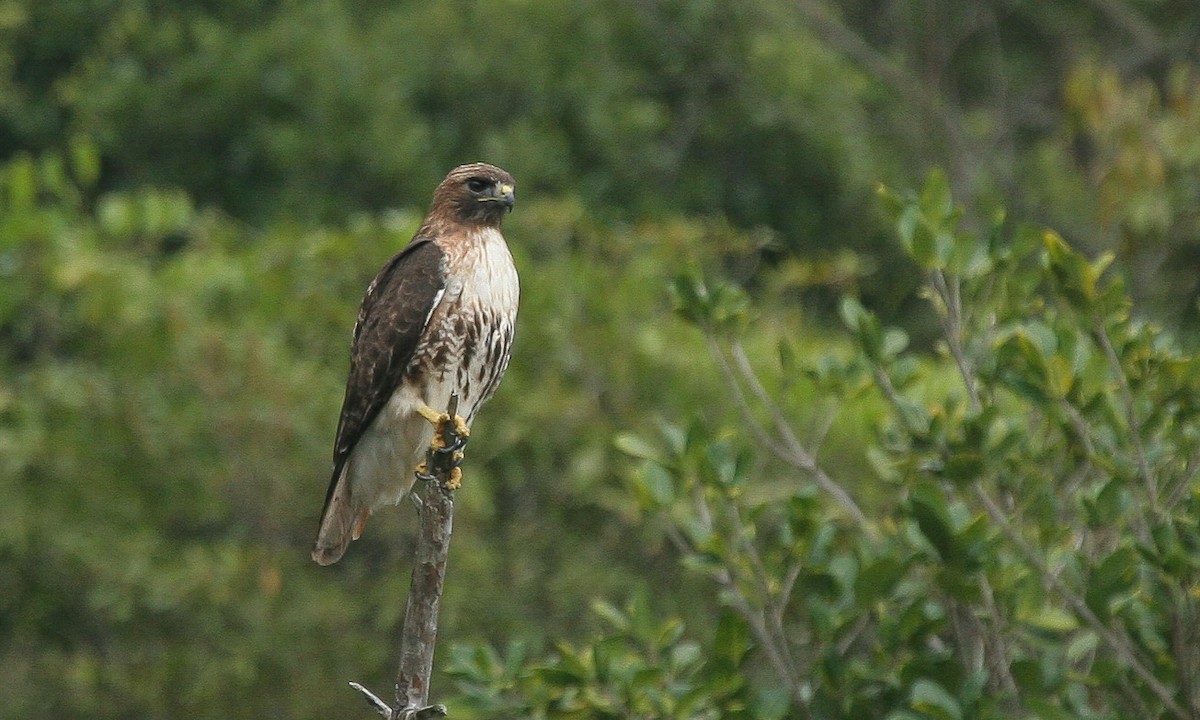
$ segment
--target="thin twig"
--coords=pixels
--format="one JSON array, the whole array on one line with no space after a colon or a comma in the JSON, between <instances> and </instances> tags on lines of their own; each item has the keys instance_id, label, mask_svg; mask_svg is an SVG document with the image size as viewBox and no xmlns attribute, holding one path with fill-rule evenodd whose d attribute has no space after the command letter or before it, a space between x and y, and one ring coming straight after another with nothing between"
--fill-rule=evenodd
<instances>
[{"instance_id":1,"label":"thin twig","mask_svg":"<svg viewBox=\"0 0 1200 720\"><path fill-rule=\"evenodd\" d=\"M961 300L961 284L956 276L949 282L941 269L931 273L931 280L936 292L941 296L946 311L941 317L944 334L951 354L955 361L967 392L972 410L977 411L982 410L982 403L978 391L978 383L972 366L964 351L961 338L964 325L964 318Z\"/></svg>"},{"instance_id":2,"label":"thin twig","mask_svg":"<svg viewBox=\"0 0 1200 720\"><path fill-rule=\"evenodd\" d=\"M1062 494L1070 497L1073 493L1073 483L1081 483L1085 479L1094 458L1100 458L1092 431L1086 420L1077 408L1065 399L1060 399L1057 405L1064 413L1078 441L1082 444L1087 462L1083 467L1062 485ZM1142 542L1149 542L1150 536L1148 528L1149 522L1142 508L1138 508L1132 515L1132 528Z\"/></svg>"},{"instance_id":3,"label":"thin twig","mask_svg":"<svg viewBox=\"0 0 1200 720\"><path fill-rule=\"evenodd\" d=\"M782 624L782 617L786 609L790 602L790 598L799 577L803 570L803 564L797 561L790 564L784 575L780 590L778 603L776 609L779 616L777 623Z\"/></svg>"},{"instance_id":4,"label":"thin twig","mask_svg":"<svg viewBox=\"0 0 1200 720\"><path fill-rule=\"evenodd\" d=\"M1190 720L1190 716L1175 700L1171 691L1143 663L1125 635L1105 625L1087 604L1085 600L1057 575L1050 571L1045 561L1008 520L1007 516L977 481L974 486L974 492L992 520L1042 576L1043 580L1053 587L1078 615L1117 656L1121 658L1146 685L1168 711L1181 720Z\"/></svg>"},{"instance_id":5,"label":"thin twig","mask_svg":"<svg viewBox=\"0 0 1200 720\"><path fill-rule=\"evenodd\" d=\"M730 352L738 369L735 373L718 342L710 335L709 340L712 353L735 395L741 396L738 402L748 422L757 425L749 404L742 393L741 382L745 382L758 401L768 411L779 440L768 445L781 459L810 474L821 488L831 494L864 531L871 533L870 525L865 514L851 496L823 470L796 436L789 423L758 378L741 344L735 341L731 345Z\"/></svg>"},{"instance_id":6,"label":"thin twig","mask_svg":"<svg viewBox=\"0 0 1200 720\"><path fill-rule=\"evenodd\" d=\"M779 458L791 463L792 459L789 454L789 450L771 435L755 416L752 408L736 376L724 355L723 350L714 336L707 335L710 353L715 360L733 394L734 399L742 416L744 421L749 427L756 441L759 445L768 449Z\"/></svg>"},{"instance_id":7,"label":"thin twig","mask_svg":"<svg viewBox=\"0 0 1200 720\"><path fill-rule=\"evenodd\" d=\"M349 685L364 696L368 704L379 714L385 718L390 718L392 713L391 707L385 702L364 686L356 682L350 681Z\"/></svg>"},{"instance_id":8,"label":"thin twig","mask_svg":"<svg viewBox=\"0 0 1200 720\"><path fill-rule=\"evenodd\" d=\"M1095 327L1095 333L1118 383L1118 388L1140 472L1147 491L1151 512L1157 512L1159 503L1157 488L1149 466L1141 436L1141 424L1138 418L1132 393L1126 374L1109 336L1102 322L1098 321Z\"/></svg>"},{"instance_id":9,"label":"thin twig","mask_svg":"<svg viewBox=\"0 0 1200 720\"><path fill-rule=\"evenodd\" d=\"M789 677L798 677L798 671L783 626L783 607L776 608L777 598L773 597L770 578L757 548L751 538L751 534L743 531L743 520L736 503L727 500L728 511L734 524L734 532L743 552L748 559L762 601L764 618L770 621L781 657Z\"/></svg>"},{"instance_id":10,"label":"thin twig","mask_svg":"<svg viewBox=\"0 0 1200 720\"><path fill-rule=\"evenodd\" d=\"M779 646L786 643L786 638L772 633L768 627L763 613L752 606L740 586L735 567L730 563L726 563L714 574L714 578L724 589L731 604L747 623L780 681L785 684L796 708L807 716L807 708L798 673L793 672L787 659L787 653ZM704 497L702 488L696 488L692 498L697 516L706 532L710 533L717 532L712 513ZM680 552L695 554L696 548L673 526L668 526L668 537Z\"/></svg>"},{"instance_id":11,"label":"thin twig","mask_svg":"<svg viewBox=\"0 0 1200 720\"><path fill-rule=\"evenodd\" d=\"M1171 512L1189 490L1200 471L1200 447L1198 447L1188 459L1183 470L1183 476L1170 491L1163 504L1163 512Z\"/></svg>"},{"instance_id":12,"label":"thin twig","mask_svg":"<svg viewBox=\"0 0 1200 720\"><path fill-rule=\"evenodd\" d=\"M989 672L998 674L1001 684L1015 697L1019 697L1019 690L1011 671L1011 656L1006 639L1007 631L1003 624L1004 618L996 602L994 593L986 575L980 572L980 587L992 628L989 634L991 642L995 649L995 654L1001 658L1004 662L995 663L989 668Z\"/></svg>"}]
</instances>

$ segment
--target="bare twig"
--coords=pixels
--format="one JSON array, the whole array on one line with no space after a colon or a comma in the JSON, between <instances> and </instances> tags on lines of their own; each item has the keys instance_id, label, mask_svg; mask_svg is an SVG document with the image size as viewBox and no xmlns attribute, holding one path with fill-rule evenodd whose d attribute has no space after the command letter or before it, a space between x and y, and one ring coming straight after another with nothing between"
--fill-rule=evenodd
<instances>
[{"instance_id":1,"label":"bare twig","mask_svg":"<svg viewBox=\"0 0 1200 720\"><path fill-rule=\"evenodd\" d=\"M438 422L433 442L427 454L425 473L434 479L424 484L420 506L420 526L410 589L401 634L400 660L395 689L395 706L391 707L360 684L351 682L351 686L363 694L374 709L389 720L426 720L447 716L445 705L427 705L438 622L438 615L453 522L453 491L458 481L457 463L461 460L460 448L465 440L456 430L457 395L453 395L446 415Z\"/></svg>"},{"instance_id":2,"label":"bare twig","mask_svg":"<svg viewBox=\"0 0 1200 720\"><path fill-rule=\"evenodd\" d=\"M383 717L390 719L392 712L391 707L384 701L364 686L356 682L350 681L349 685L364 696L368 704L379 714Z\"/></svg>"},{"instance_id":3,"label":"bare twig","mask_svg":"<svg viewBox=\"0 0 1200 720\"><path fill-rule=\"evenodd\" d=\"M1004 617L995 600L995 596L986 574L980 572L980 587L990 623L990 631L987 636L987 640L992 644L992 652L987 654L993 658L1001 658L1005 662L993 662L988 669L990 674L997 677L999 684L1014 697L1019 697L1019 690L1011 671L1011 661L1012 655L1008 648L1007 637L1009 633L1004 625Z\"/></svg>"},{"instance_id":4,"label":"bare twig","mask_svg":"<svg viewBox=\"0 0 1200 720\"><path fill-rule=\"evenodd\" d=\"M843 508L865 532L871 533L871 527L865 514L847 491L831 478L799 440L785 417L758 378L742 346L737 341L733 342L729 352L737 366L731 364L719 342L712 334L708 334L710 351L732 391L744 419L754 430L762 445L768 448L782 460L810 474L819 486L834 497ZM758 422L742 387L743 383L749 387L755 398L769 414L775 435L771 434Z\"/></svg>"},{"instance_id":5,"label":"bare twig","mask_svg":"<svg viewBox=\"0 0 1200 720\"><path fill-rule=\"evenodd\" d=\"M723 590L733 608L746 622L779 680L783 682L797 710L807 717L808 710L800 674L794 670L785 635L773 632L768 625L766 613L752 604L740 584L736 566L729 562L712 575ZM712 512L701 488L697 488L693 494L693 501L698 519L707 533L717 532ZM685 553L696 553L696 548L675 526L668 526L668 537L678 550Z\"/></svg>"},{"instance_id":6,"label":"bare twig","mask_svg":"<svg viewBox=\"0 0 1200 720\"><path fill-rule=\"evenodd\" d=\"M772 582L756 546L751 538L751 534L743 531L744 521L736 502L726 499L726 503L736 534L734 541L741 545L743 553L749 561L752 575L761 599L762 611L765 622L770 622L773 635L778 639L778 645L783 663L789 677L800 677L783 625L783 619L786 608L779 603L780 599L772 590Z\"/></svg>"},{"instance_id":7,"label":"bare twig","mask_svg":"<svg viewBox=\"0 0 1200 720\"><path fill-rule=\"evenodd\" d=\"M1077 408L1065 399L1061 399L1057 405L1063 411L1076 438L1083 446L1088 462L1062 487L1064 496L1070 496L1073 489L1071 482L1081 482L1085 479L1094 458L1101 458L1093 436L1095 434L1089 427L1086 420ZM1144 512L1144 508L1137 508L1131 515L1132 526L1139 539L1145 542L1150 542L1149 521Z\"/></svg>"},{"instance_id":8,"label":"bare twig","mask_svg":"<svg viewBox=\"0 0 1200 720\"><path fill-rule=\"evenodd\" d=\"M944 334L951 354L955 361L968 394L971 407L975 412L983 409L978 390L978 382L972 365L964 350L962 343L962 336L965 319L961 298L961 283L956 276L947 277L943 271L938 270L931 273L932 285L942 300L945 310L941 317Z\"/></svg>"}]
</instances>

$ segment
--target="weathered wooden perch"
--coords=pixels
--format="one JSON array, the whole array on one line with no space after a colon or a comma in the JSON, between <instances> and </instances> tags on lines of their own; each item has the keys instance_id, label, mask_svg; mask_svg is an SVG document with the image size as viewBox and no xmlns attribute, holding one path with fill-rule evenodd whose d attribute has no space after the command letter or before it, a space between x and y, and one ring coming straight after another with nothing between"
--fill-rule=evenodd
<instances>
[{"instance_id":1,"label":"weathered wooden perch","mask_svg":"<svg viewBox=\"0 0 1200 720\"><path fill-rule=\"evenodd\" d=\"M369 704L386 720L422 720L445 717L448 711L443 704L427 705L436 639L439 608L452 529L453 493L459 482L457 467L462 458L461 449L467 438L458 432L455 417L459 398L453 394L446 414L438 422L433 442L427 453L424 480L414 492L420 515L420 528L415 551L411 584L401 633L400 660L395 689L395 705L391 706L359 683L351 682L351 686L365 696Z\"/></svg>"}]
</instances>

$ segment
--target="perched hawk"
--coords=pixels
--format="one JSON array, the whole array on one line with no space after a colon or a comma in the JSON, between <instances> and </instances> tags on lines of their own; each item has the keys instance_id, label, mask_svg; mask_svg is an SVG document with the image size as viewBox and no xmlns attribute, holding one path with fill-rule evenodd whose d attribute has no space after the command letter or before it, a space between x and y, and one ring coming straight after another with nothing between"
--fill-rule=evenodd
<instances>
[{"instance_id":1,"label":"perched hawk","mask_svg":"<svg viewBox=\"0 0 1200 720\"><path fill-rule=\"evenodd\" d=\"M358 539L371 513L382 505L398 503L412 488L415 472L433 438L434 425L455 391L459 397L458 414L469 425L481 404L493 394L509 362L519 295L518 276L500 228L503 215L513 207L515 182L508 171L479 162L454 168L436 188L429 213L411 243L385 265L367 288L354 329L350 370L335 441L333 471L312 556L322 566L337 562L353 539Z\"/></svg>"}]
</instances>

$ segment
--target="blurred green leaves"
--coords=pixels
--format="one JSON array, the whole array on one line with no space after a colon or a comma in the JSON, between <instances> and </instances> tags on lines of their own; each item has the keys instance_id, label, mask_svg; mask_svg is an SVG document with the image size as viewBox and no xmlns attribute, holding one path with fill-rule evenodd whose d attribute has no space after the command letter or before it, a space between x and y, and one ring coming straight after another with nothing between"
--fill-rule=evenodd
<instances>
[{"instance_id":1,"label":"blurred green leaves","mask_svg":"<svg viewBox=\"0 0 1200 720\"><path fill-rule=\"evenodd\" d=\"M656 620L644 595L636 595L621 608L598 600L591 609L603 624L602 632L581 646L559 643L548 657L536 663L522 665L525 649L511 645L503 657L487 646L460 646L455 650L448 673L456 681L461 693L454 701L456 715L471 718L526 718L551 720L561 718L744 718L748 720L775 720L787 710L772 693L750 693L743 666L750 647L744 626L733 614L722 614L712 646L703 647L687 637L679 620Z\"/></svg>"},{"instance_id":2,"label":"blurred green leaves","mask_svg":"<svg viewBox=\"0 0 1200 720\"><path fill-rule=\"evenodd\" d=\"M717 334L735 333L743 329L748 319L749 307L749 298L744 291L726 280L711 285L706 282L699 268L693 267L690 272L676 276L669 286L675 311L684 319Z\"/></svg>"},{"instance_id":3,"label":"blurred green leaves","mask_svg":"<svg viewBox=\"0 0 1200 720\"><path fill-rule=\"evenodd\" d=\"M453 713L471 717L1153 718L1196 714L1197 640L1199 359L1146 314L1185 324L1196 317L1197 74L1183 35L1191 10L1124 4L1121 23L1099 22L1096 3L886 3L865 13L851 3L517 2L475 7L438 3L169 3L20 0L0 4L0 595L1 717L336 717L353 701L335 690L344 676L383 685L406 580L408 509L380 516L341 567L319 574L302 557L321 494L354 307L370 274L414 232L430 189L450 165L480 158L504 164L521 179L521 205L506 226L524 281L517 356L472 445L447 598L438 691L454 683Z\"/></svg>"}]
</instances>

